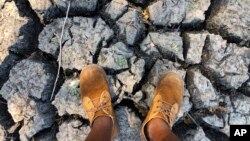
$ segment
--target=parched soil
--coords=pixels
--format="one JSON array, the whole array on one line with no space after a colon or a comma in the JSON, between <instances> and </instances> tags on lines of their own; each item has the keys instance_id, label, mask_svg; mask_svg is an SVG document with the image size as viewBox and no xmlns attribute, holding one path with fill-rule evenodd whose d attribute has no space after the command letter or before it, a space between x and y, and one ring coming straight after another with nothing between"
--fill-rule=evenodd
<instances>
[{"instance_id":1,"label":"parched soil","mask_svg":"<svg viewBox=\"0 0 250 141\"><path fill-rule=\"evenodd\" d=\"M173 132L177 134L183 141L229 141L229 126L233 124L250 124L250 13L250 0L154 0L45 0L40 1L34 0L1 0L0 5L0 141L14 140L29 141L27 140L50 141L55 140L80 141L85 139L90 131L89 123L85 112L82 108L79 91L79 75L82 68L90 64L97 64L104 68L107 76L115 112L120 129L120 133L116 141L134 141L141 140L139 136L141 125L148 111L154 96L154 91L160 76L169 71L175 71L182 77L185 83L185 88L183 102L173 128ZM57 75L59 76L54 94L52 95ZM69 4L68 18L65 18ZM60 42L62 46L60 59ZM60 67L60 75L56 73ZM60 66L57 61L61 60ZM62 38L62 27L64 30Z\"/></svg>"}]
</instances>

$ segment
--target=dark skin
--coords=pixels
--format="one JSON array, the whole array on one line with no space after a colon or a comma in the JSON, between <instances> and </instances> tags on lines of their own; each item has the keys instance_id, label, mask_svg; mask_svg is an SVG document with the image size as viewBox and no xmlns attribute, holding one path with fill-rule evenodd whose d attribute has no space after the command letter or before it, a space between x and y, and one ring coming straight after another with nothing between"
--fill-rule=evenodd
<instances>
[{"instance_id":1,"label":"dark skin","mask_svg":"<svg viewBox=\"0 0 250 141\"><path fill-rule=\"evenodd\" d=\"M145 134L148 140L153 141L180 141L176 136L171 130L169 126L166 123L166 122L161 119L157 118L155 118L148 122L145 128ZM113 124L111 118L106 116L102 116L97 118L94 121L93 126L90 133L86 139L86 141L111 141L112 129Z\"/></svg>"},{"instance_id":2,"label":"dark skin","mask_svg":"<svg viewBox=\"0 0 250 141\"><path fill-rule=\"evenodd\" d=\"M105 116L101 116L101 117L96 118L93 123L93 125L91 129L91 131L85 141L111 141L112 132L113 122L112 124L112 119L109 117Z\"/></svg>"},{"instance_id":3,"label":"dark skin","mask_svg":"<svg viewBox=\"0 0 250 141\"><path fill-rule=\"evenodd\" d=\"M167 125L165 121L159 118L154 118L156 119L152 119L149 123L147 123L145 130L145 134L148 140L153 141L180 141L176 135L172 132L170 127Z\"/></svg>"}]
</instances>

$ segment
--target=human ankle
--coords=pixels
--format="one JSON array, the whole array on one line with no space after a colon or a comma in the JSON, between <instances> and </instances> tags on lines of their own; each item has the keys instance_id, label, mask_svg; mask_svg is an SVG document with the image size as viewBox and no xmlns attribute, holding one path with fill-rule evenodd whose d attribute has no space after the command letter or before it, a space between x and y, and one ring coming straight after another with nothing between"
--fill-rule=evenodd
<instances>
[{"instance_id":1,"label":"human ankle","mask_svg":"<svg viewBox=\"0 0 250 141\"><path fill-rule=\"evenodd\" d=\"M93 124L93 128L98 129L104 129L102 128L107 129L112 129L113 125L112 120L110 117L106 116L99 116L101 117L97 117L94 121Z\"/></svg>"},{"instance_id":2,"label":"human ankle","mask_svg":"<svg viewBox=\"0 0 250 141\"><path fill-rule=\"evenodd\" d=\"M145 134L147 138L147 139L152 140L165 140L167 136L167 133L172 131L169 129L171 128L167 125L166 121L165 123L162 119L154 118L156 119L153 119L147 123L145 130Z\"/></svg>"}]
</instances>

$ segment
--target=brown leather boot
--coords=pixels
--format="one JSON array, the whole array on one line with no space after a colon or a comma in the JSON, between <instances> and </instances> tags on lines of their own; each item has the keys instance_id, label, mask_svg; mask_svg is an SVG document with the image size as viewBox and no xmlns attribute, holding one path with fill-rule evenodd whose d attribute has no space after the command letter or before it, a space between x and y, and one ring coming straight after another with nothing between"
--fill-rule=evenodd
<instances>
[{"instance_id":1,"label":"brown leather boot","mask_svg":"<svg viewBox=\"0 0 250 141\"><path fill-rule=\"evenodd\" d=\"M103 69L97 65L89 65L82 70L80 76L80 89L83 106L86 112L90 122L90 126L92 127L93 121L98 117L103 116L107 116L111 118L113 122L113 124L112 139L113 139L117 136L118 132L118 127L114 113L112 106L110 93L107 81L106 75Z\"/></svg>"},{"instance_id":2,"label":"brown leather boot","mask_svg":"<svg viewBox=\"0 0 250 141\"><path fill-rule=\"evenodd\" d=\"M155 118L159 118L164 120L169 127L172 128L173 123L179 111L181 104L183 100L183 96L184 86L182 78L177 74L173 72L169 72L162 76L162 77L158 83L158 84L155 91L155 96L153 100L152 104L145 120L144 121L142 125L141 132L141 138L143 141L147 140L144 133L145 129L144 129L146 124L151 120Z\"/></svg>"}]
</instances>

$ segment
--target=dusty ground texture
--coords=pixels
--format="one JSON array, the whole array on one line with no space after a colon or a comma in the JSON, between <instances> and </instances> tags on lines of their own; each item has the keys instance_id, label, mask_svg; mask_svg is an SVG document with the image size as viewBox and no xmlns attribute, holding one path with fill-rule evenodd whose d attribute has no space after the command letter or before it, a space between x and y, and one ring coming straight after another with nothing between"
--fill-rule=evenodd
<instances>
[{"instance_id":1,"label":"dusty ground texture","mask_svg":"<svg viewBox=\"0 0 250 141\"><path fill-rule=\"evenodd\" d=\"M185 83L184 100L179 114L173 127L173 131L184 141L229 141L229 124L250 124L250 33L249 0L201 0L114 0L0 0L0 141L15 140L26 141L30 140L47 141L56 140L79 141L84 139L91 130L85 112L82 108L79 90L79 73L84 66L95 63L103 67L108 75L108 80L120 131L117 141L135 141L139 140L140 127L147 113L154 95L154 90L161 75L168 71L175 71L181 75ZM71 5L62 40L62 61L60 74L55 93L51 100L52 90L57 73L61 31L64 24L64 19L69 1Z\"/></svg>"}]
</instances>

